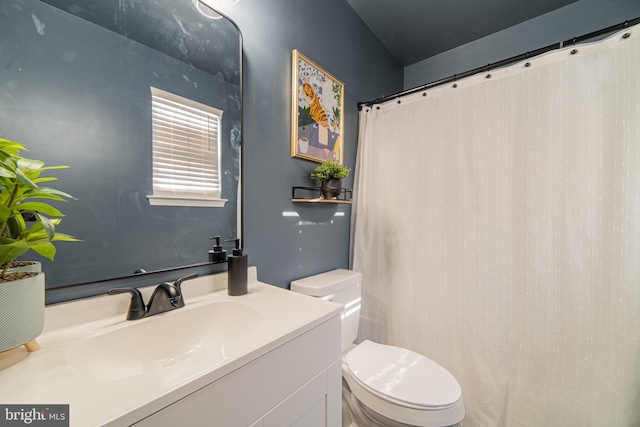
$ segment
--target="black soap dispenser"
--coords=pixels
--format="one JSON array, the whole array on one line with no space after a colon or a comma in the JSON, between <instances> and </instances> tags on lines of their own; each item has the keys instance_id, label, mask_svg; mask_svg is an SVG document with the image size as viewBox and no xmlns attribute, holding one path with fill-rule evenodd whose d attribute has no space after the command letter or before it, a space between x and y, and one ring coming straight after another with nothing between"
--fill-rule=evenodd
<instances>
[{"instance_id":1,"label":"black soap dispenser","mask_svg":"<svg viewBox=\"0 0 640 427\"><path fill-rule=\"evenodd\" d=\"M208 251L209 257L209 262L227 262L227 251L222 249L222 247L220 244L220 236L216 236L210 239L212 240L215 239L217 243L213 246L213 250Z\"/></svg>"},{"instance_id":2,"label":"black soap dispenser","mask_svg":"<svg viewBox=\"0 0 640 427\"><path fill-rule=\"evenodd\" d=\"M228 295L233 296L238 296L246 294L248 289L247 278L248 256L242 252L242 248L240 246L240 239L231 239L225 241L230 242L235 242L235 247L232 252L232 255L228 255Z\"/></svg>"}]
</instances>

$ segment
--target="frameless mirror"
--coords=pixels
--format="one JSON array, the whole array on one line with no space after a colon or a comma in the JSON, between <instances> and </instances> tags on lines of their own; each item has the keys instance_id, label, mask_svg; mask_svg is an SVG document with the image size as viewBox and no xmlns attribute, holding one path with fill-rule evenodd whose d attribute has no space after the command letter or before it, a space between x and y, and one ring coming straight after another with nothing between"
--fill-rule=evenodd
<instances>
[{"instance_id":1,"label":"frameless mirror","mask_svg":"<svg viewBox=\"0 0 640 427\"><path fill-rule=\"evenodd\" d=\"M65 215L58 230L81 239L80 243L59 242L54 263L31 252L22 258L42 260L48 289L74 284L84 284L133 274L138 269L154 271L207 262L212 236L235 237L239 234L239 190L242 100L242 38L235 24L195 0L2 0L0 8L0 137L17 141L29 148L26 157L42 160L49 165L66 165L70 168L55 172L58 181L47 185L69 193L78 199L56 205ZM223 110L220 156L222 198L228 200L223 208L150 206L146 196L152 194L152 171L151 86Z\"/></svg>"}]
</instances>

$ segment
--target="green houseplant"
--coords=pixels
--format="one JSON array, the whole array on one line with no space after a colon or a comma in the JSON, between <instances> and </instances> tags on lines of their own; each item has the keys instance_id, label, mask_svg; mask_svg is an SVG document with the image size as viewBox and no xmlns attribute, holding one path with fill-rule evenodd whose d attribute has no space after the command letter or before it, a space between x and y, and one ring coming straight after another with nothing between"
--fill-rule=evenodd
<instances>
[{"instance_id":1,"label":"green houseplant","mask_svg":"<svg viewBox=\"0 0 640 427\"><path fill-rule=\"evenodd\" d=\"M339 196L342 188L341 181L348 176L351 171L351 169L331 160L329 160L316 167L310 176L313 181L321 184L321 192L324 198L327 199L335 198Z\"/></svg>"},{"instance_id":2,"label":"green houseplant","mask_svg":"<svg viewBox=\"0 0 640 427\"><path fill-rule=\"evenodd\" d=\"M27 159L21 156L19 151L27 149L19 143L0 138L0 322L3 326L0 330L0 352L32 341L41 333L44 322L44 273L33 271L23 271L19 268L11 267L15 259L31 250L53 261L56 250L52 242L57 241L78 241L73 237L55 231L63 214L45 201L62 201L72 197L64 192L39 185L44 182L57 180L53 177L42 177L41 173L48 170L65 168L65 166L44 166L43 161Z\"/></svg>"}]
</instances>

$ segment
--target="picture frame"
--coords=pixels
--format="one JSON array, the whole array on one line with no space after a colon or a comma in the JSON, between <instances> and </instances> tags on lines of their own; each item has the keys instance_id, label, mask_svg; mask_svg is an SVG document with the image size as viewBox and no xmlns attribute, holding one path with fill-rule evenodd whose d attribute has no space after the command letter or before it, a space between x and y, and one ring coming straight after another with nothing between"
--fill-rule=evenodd
<instances>
[{"instance_id":1,"label":"picture frame","mask_svg":"<svg viewBox=\"0 0 640 427\"><path fill-rule=\"evenodd\" d=\"M297 50L292 50L292 119L291 156L321 163L331 160L342 165L344 156L344 84L328 72Z\"/></svg>"}]
</instances>

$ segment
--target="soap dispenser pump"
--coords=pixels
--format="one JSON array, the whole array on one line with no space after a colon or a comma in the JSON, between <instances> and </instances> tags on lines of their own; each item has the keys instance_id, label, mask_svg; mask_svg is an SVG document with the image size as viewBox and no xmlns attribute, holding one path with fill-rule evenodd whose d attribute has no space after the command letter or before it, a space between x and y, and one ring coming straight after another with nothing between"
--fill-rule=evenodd
<instances>
[{"instance_id":1,"label":"soap dispenser pump","mask_svg":"<svg viewBox=\"0 0 640 427\"><path fill-rule=\"evenodd\" d=\"M246 294L248 289L247 280L248 256L242 252L242 249L240 245L240 239L236 238L237 239L230 239L225 241L230 242L235 242L235 247L232 252L232 255L228 255L228 295L233 296L238 296Z\"/></svg>"},{"instance_id":2,"label":"soap dispenser pump","mask_svg":"<svg viewBox=\"0 0 640 427\"><path fill-rule=\"evenodd\" d=\"M211 240L217 240L212 250L208 251L209 257L209 262L227 262L227 251L222 249L220 242L221 236L216 236L211 238Z\"/></svg>"}]
</instances>

